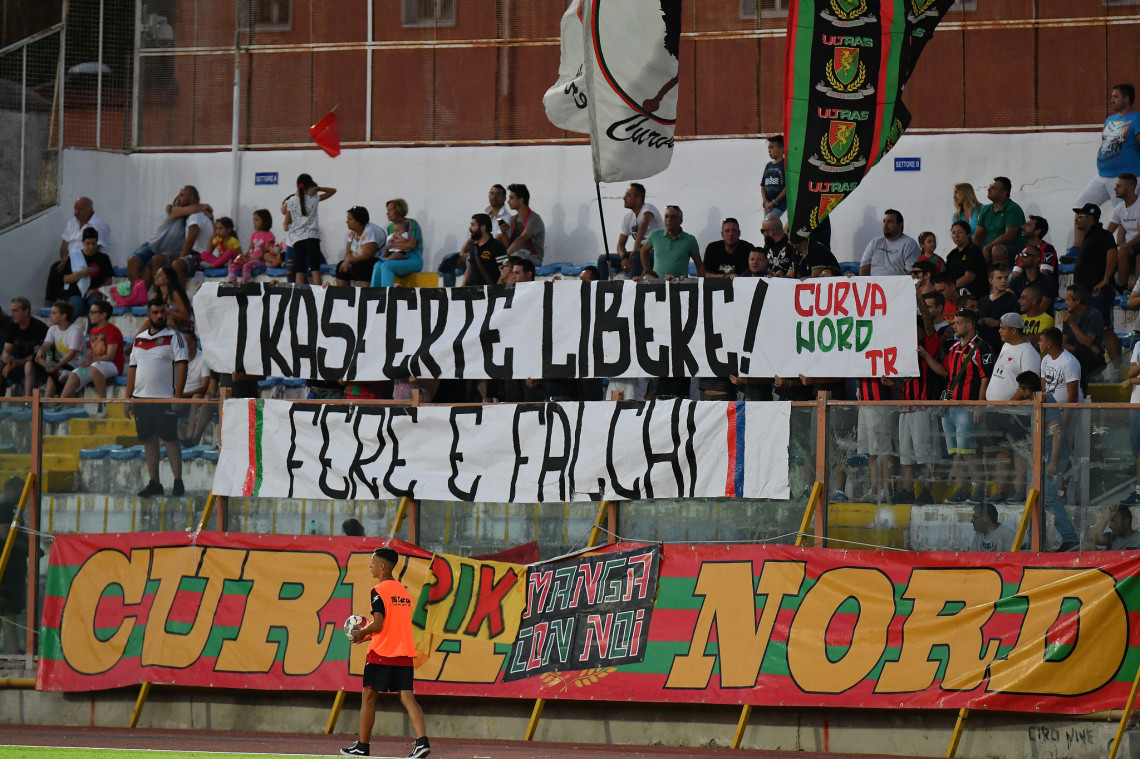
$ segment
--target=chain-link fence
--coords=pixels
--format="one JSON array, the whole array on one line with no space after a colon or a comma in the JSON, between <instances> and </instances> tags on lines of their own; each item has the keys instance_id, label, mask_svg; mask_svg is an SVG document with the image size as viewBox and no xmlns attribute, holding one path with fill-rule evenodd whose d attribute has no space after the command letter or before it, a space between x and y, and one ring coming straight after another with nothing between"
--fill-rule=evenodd
<instances>
[{"instance_id":1,"label":"chain-link fence","mask_svg":"<svg viewBox=\"0 0 1140 759\"><path fill-rule=\"evenodd\" d=\"M557 71L559 19L566 3L536 3L517 0L391 0L240 0L142 0L138 148L156 149L230 146L233 138L233 86L236 72L240 91L237 140L245 147L309 145L307 128L336 105L343 145L448 144L577 140L582 137L555 128L546 119L540 98ZM960 0L943 23L907 89L916 129L944 130L1074 128L1101 124L1111 83L1130 80L1140 38L1140 7L1135 0L1062 0L990 3ZM787 0L704 0L685 4L678 131L680 137L753 136L782 130L784 50Z\"/></svg>"},{"instance_id":2,"label":"chain-link fence","mask_svg":"<svg viewBox=\"0 0 1140 759\"><path fill-rule=\"evenodd\" d=\"M56 24L25 40L6 46L0 53L0 229L21 221L57 203L59 172L59 110L54 96L63 29L63 24Z\"/></svg>"}]
</instances>

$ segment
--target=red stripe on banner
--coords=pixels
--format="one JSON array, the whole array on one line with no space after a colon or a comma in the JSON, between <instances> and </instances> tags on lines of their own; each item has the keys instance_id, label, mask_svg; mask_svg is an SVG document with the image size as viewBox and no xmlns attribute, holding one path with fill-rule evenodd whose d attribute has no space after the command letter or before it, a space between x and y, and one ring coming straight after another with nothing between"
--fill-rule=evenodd
<instances>
[{"instance_id":1,"label":"red stripe on banner","mask_svg":"<svg viewBox=\"0 0 1140 759\"><path fill-rule=\"evenodd\" d=\"M737 445L736 436L736 403L727 403L727 442L728 462L725 495L729 497L735 496L736 460Z\"/></svg>"},{"instance_id":2,"label":"red stripe on banner","mask_svg":"<svg viewBox=\"0 0 1140 759\"><path fill-rule=\"evenodd\" d=\"M248 419L249 431L248 429L249 454L247 472L243 487L243 496L252 496L257 477L257 456L256 431L257 417L256 402L253 398L247 401L249 413Z\"/></svg>"},{"instance_id":3,"label":"red stripe on banner","mask_svg":"<svg viewBox=\"0 0 1140 759\"><path fill-rule=\"evenodd\" d=\"M867 165L864 175L876 164L875 158L879 155L883 128L890 129L892 125L884 125L883 119L886 103L885 99L888 95L885 90L892 56L892 31L895 13L894 0L889 0L880 4L881 38L879 51L880 57L879 74L876 95L876 110L874 135ZM898 92L888 94L892 98L897 96Z\"/></svg>"},{"instance_id":4,"label":"red stripe on banner","mask_svg":"<svg viewBox=\"0 0 1140 759\"><path fill-rule=\"evenodd\" d=\"M785 73L784 91L785 95L783 131L786 140L791 133L792 109L792 96L795 79L795 62L798 26L799 6L798 1L790 4L788 11L788 23L786 32L785 61L784 69ZM789 226L792 220L789 214Z\"/></svg>"}]
</instances>

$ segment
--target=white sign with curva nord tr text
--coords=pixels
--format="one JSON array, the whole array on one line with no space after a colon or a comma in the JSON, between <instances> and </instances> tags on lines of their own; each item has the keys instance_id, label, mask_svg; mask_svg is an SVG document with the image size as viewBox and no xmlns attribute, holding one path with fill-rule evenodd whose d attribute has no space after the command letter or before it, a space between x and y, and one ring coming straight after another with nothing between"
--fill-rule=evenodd
<instances>
[{"instance_id":1,"label":"white sign with curva nord tr text","mask_svg":"<svg viewBox=\"0 0 1140 759\"><path fill-rule=\"evenodd\" d=\"M831 277L805 280L742 278L650 282L569 280L471 288L319 288L270 283L204 285L194 298L195 313L209 365L216 371L312 379L365 381L419 377L470 379L630 377L796 377L916 376L914 283L907 277Z\"/></svg>"}]
</instances>

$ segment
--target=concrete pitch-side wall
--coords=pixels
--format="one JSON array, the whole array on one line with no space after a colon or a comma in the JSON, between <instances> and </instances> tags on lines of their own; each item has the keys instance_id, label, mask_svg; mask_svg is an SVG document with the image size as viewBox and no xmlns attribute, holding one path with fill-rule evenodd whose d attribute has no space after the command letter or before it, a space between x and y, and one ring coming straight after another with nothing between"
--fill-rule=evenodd
<instances>
[{"instance_id":1,"label":"concrete pitch-side wall","mask_svg":"<svg viewBox=\"0 0 1140 759\"><path fill-rule=\"evenodd\" d=\"M377 221L384 221L384 201L403 196L425 231L425 267L432 269L465 238L471 213L483 210L491 183L525 182L531 191L533 208L547 225L546 261L589 262L601 252L601 234L587 146L540 145L520 147L379 148L346 151L334 159L316 150L245 152L241 158L240 208L235 211L231 199L233 159L229 153L114 154L79 150L64 151L62 206L0 236L0 265L7 274L0 282L0 301L22 293L39 302L47 267L58 251L58 238L77 195L89 195L114 232L116 265L152 233L164 208L183 183L195 184L218 215L233 216L242 240L249 240L251 211L265 206L273 213L275 230L280 233L280 206L299 172L310 172L320 184L339 188L338 194L321 206L326 255L334 262L343 257L344 211L355 204L367 207ZM1014 181L1014 197L1028 213L1043 214L1054 226L1049 238L1062 250L1070 241L1073 202L1093 174L1099 135L1095 133L907 135L833 215L833 249L840 260L856 260L869 240L881 233L882 211L891 206L903 212L911 237L927 229L937 232L940 252L948 251L952 188L957 181L973 182L981 200L992 177L1005 174ZM762 214L757 182L767 157L764 140L707 140L678 143L670 168L645 182L651 204L679 204L687 215L684 226L704 245L718 238L720 221L725 215L740 218L744 238L759 243ZM625 183L601 187L610 247L618 235ZM921 172L894 172L893 158L921 157ZM278 172L278 186L254 185L257 172Z\"/></svg>"}]
</instances>

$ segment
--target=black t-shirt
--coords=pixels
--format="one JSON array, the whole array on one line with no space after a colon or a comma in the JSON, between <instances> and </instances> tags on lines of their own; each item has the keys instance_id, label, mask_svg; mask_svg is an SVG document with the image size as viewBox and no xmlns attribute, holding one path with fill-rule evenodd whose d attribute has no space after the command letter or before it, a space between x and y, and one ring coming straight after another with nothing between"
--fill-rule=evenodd
<instances>
[{"instance_id":1,"label":"black t-shirt","mask_svg":"<svg viewBox=\"0 0 1140 759\"><path fill-rule=\"evenodd\" d=\"M470 286L479 286L496 284L500 262L507 259L506 248L497 239L491 238L483 246L473 242L474 252L469 255L467 274L465 285ZM486 271L488 275L495 278L491 282L487 282L483 275L482 270ZM477 255L480 261L474 260Z\"/></svg>"},{"instance_id":2,"label":"black t-shirt","mask_svg":"<svg viewBox=\"0 0 1140 759\"><path fill-rule=\"evenodd\" d=\"M1079 251L1074 273L1074 281L1083 285L1091 292L1104 278L1108 250L1116 248L1115 238L1102 226L1098 224L1085 235L1085 240Z\"/></svg>"},{"instance_id":3,"label":"black t-shirt","mask_svg":"<svg viewBox=\"0 0 1140 759\"><path fill-rule=\"evenodd\" d=\"M794 270L798 255L787 234L778 241L768 238L764 246L764 250L769 263L769 268L772 273L782 274Z\"/></svg>"},{"instance_id":4,"label":"black t-shirt","mask_svg":"<svg viewBox=\"0 0 1140 759\"><path fill-rule=\"evenodd\" d=\"M12 358L19 359L32 355L46 339L48 329L47 325L37 319L32 318L26 328L21 328L13 322L9 323L6 342L12 344Z\"/></svg>"},{"instance_id":5,"label":"black t-shirt","mask_svg":"<svg viewBox=\"0 0 1140 759\"><path fill-rule=\"evenodd\" d=\"M109 282L113 275L113 267L108 255L100 250L93 256L84 255L86 267L95 270L91 276L91 280L88 292L96 288L101 287ZM81 295L78 288L78 283L65 284L65 297L70 297L74 295ZM70 258L64 264L61 275L68 276L73 273ZM78 318L86 314L75 314L72 318Z\"/></svg>"},{"instance_id":6,"label":"black t-shirt","mask_svg":"<svg viewBox=\"0 0 1140 759\"><path fill-rule=\"evenodd\" d=\"M705 249L703 260L706 272L721 274L734 273L738 275L744 274L748 269L748 257L754 246L748 241L741 239L738 243L736 250L731 254L727 252L724 240L718 240L708 244Z\"/></svg>"},{"instance_id":7,"label":"black t-shirt","mask_svg":"<svg viewBox=\"0 0 1140 759\"><path fill-rule=\"evenodd\" d=\"M807 255L802 258L796 258L796 273L798 277L811 277L814 269L832 267L839 268L839 264L833 253L827 246L809 239Z\"/></svg>"},{"instance_id":8,"label":"black t-shirt","mask_svg":"<svg viewBox=\"0 0 1140 759\"><path fill-rule=\"evenodd\" d=\"M989 290L988 277L988 266L982 251L978 246L971 242L963 249L954 248L946 257L944 271L953 274L957 280L967 272L975 273L975 279L965 288L973 295L980 300L988 295Z\"/></svg>"},{"instance_id":9,"label":"black t-shirt","mask_svg":"<svg viewBox=\"0 0 1140 759\"><path fill-rule=\"evenodd\" d=\"M1034 280L1030 283L1023 272L1010 277L1008 286L1019 298L1025 289L1030 286L1038 290L1048 301L1046 312L1052 315L1054 308L1054 303L1058 295L1058 282L1054 276L1040 272Z\"/></svg>"},{"instance_id":10,"label":"black t-shirt","mask_svg":"<svg viewBox=\"0 0 1140 759\"><path fill-rule=\"evenodd\" d=\"M978 301L979 322L977 326L977 333L989 346L996 346L1000 350L1002 342L998 328L987 326L981 323L981 319L992 318L1000 321L1001 316L1007 313L1019 313L1018 297L1011 292L1007 292L994 301L988 295Z\"/></svg>"}]
</instances>

